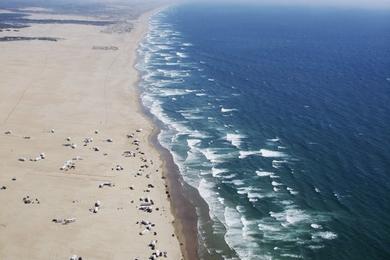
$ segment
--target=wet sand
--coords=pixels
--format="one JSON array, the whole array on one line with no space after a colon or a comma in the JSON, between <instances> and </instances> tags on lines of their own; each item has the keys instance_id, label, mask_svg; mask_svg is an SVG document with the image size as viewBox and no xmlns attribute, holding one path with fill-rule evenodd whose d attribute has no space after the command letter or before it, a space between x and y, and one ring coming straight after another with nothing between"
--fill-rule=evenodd
<instances>
[{"instance_id":1,"label":"wet sand","mask_svg":"<svg viewBox=\"0 0 390 260\"><path fill-rule=\"evenodd\" d=\"M0 154L0 202L3 206L0 212L0 259L68 259L74 255L87 259L146 259L153 254L166 254L168 259L182 259L182 254L173 223L174 219L163 172L163 163L158 152L152 145L149 139L155 127L143 114L136 89L138 75L133 66L136 60L136 50L139 42L147 31L149 17L154 11L141 15L130 33L105 33L100 26L73 24L36 24L15 32L1 32L0 36L23 37L51 37L61 39L57 41L14 41L0 42Z\"/></svg>"}]
</instances>

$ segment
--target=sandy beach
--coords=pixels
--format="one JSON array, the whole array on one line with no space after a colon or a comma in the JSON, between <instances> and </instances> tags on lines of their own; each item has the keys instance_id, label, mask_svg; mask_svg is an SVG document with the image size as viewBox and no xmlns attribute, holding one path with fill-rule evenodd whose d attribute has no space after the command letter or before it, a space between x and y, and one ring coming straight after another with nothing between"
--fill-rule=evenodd
<instances>
[{"instance_id":1,"label":"sandy beach","mask_svg":"<svg viewBox=\"0 0 390 260\"><path fill-rule=\"evenodd\" d=\"M106 33L101 26L83 24L41 23L15 31L1 31L0 37L47 37L54 40L21 40L0 42L0 189L0 259L69 259L74 255L83 259L149 259L153 254L172 259L182 259L180 243L175 232L168 193L162 171L162 163L158 151L151 146L149 138L155 126L141 112L136 87L138 75L134 67L138 43L147 31L149 18L154 10L143 14L139 17L130 33ZM34 13L34 19L65 19L55 15ZM83 19L69 16L66 19Z\"/></svg>"}]
</instances>

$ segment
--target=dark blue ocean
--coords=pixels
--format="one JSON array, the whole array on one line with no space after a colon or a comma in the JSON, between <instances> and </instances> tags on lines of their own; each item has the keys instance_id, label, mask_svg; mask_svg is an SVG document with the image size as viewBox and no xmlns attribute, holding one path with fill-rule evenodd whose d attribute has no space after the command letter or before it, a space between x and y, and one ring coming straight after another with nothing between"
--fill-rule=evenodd
<instances>
[{"instance_id":1,"label":"dark blue ocean","mask_svg":"<svg viewBox=\"0 0 390 260\"><path fill-rule=\"evenodd\" d=\"M390 259L390 11L381 10L293 7L227 4L221 5L184 4L168 8L151 19L149 32L140 47L138 68L142 74L141 86L143 103L161 123L160 143L171 152L185 181L197 189L208 205L211 222L199 219L198 230L202 257L212 259Z\"/></svg>"}]
</instances>

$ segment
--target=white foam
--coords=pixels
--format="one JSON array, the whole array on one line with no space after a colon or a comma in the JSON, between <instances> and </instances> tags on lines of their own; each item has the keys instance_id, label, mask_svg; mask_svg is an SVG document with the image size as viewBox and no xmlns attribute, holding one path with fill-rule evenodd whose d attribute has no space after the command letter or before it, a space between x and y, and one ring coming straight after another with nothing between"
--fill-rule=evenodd
<instances>
[{"instance_id":1,"label":"white foam","mask_svg":"<svg viewBox=\"0 0 390 260\"><path fill-rule=\"evenodd\" d=\"M204 118L203 116L199 116L192 113L181 113L184 118L188 120L203 120Z\"/></svg>"},{"instance_id":2,"label":"white foam","mask_svg":"<svg viewBox=\"0 0 390 260\"><path fill-rule=\"evenodd\" d=\"M213 177L220 177L219 175L222 173L224 173L228 171L225 169L223 169L212 167L212 173Z\"/></svg>"},{"instance_id":3,"label":"white foam","mask_svg":"<svg viewBox=\"0 0 390 260\"><path fill-rule=\"evenodd\" d=\"M248 201L255 202L259 200L257 199L262 199L264 197L261 193L249 192L248 191L247 198L250 200Z\"/></svg>"},{"instance_id":4,"label":"white foam","mask_svg":"<svg viewBox=\"0 0 390 260\"><path fill-rule=\"evenodd\" d=\"M275 151L266 149L261 149L260 151L260 155L264 157L278 158L282 157L286 157L287 155L284 153L279 151Z\"/></svg>"},{"instance_id":5,"label":"white foam","mask_svg":"<svg viewBox=\"0 0 390 260\"><path fill-rule=\"evenodd\" d=\"M228 175L224 175L223 178L226 179L231 179L237 176L236 174L230 174Z\"/></svg>"},{"instance_id":6,"label":"white foam","mask_svg":"<svg viewBox=\"0 0 390 260\"><path fill-rule=\"evenodd\" d=\"M294 202L290 200L281 200L280 203L281 204L285 206L292 206Z\"/></svg>"},{"instance_id":7,"label":"white foam","mask_svg":"<svg viewBox=\"0 0 390 260\"><path fill-rule=\"evenodd\" d=\"M317 250L321 249L325 247L324 245L310 245L307 247L313 250Z\"/></svg>"},{"instance_id":8,"label":"white foam","mask_svg":"<svg viewBox=\"0 0 390 260\"><path fill-rule=\"evenodd\" d=\"M226 113L235 111L239 111L237 109L233 108L227 108L221 107L221 110L219 110L223 113Z\"/></svg>"},{"instance_id":9,"label":"white foam","mask_svg":"<svg viewBox=\"0 0 390 260\"><path fill-rule=\"evenodd\" d=\"M173 48L167 45L163 44L155 44L157 45L153 45L158 48L156 51L165 50L172 50Z\"/></svg>"},{"instance_id":10,"label":"white foam","mask_svg":"<svg viewBox=\"0 0 390 260\"><path fill-rule=\"evenodd\" d=\"M185 160L186 165L190 165L188 166L194 165L198 165L201 161L201 157L200 159L196 150L197 149L189 149L191 150L187 151L187 156ZM190 170L189 168L188 170Z\"/></svg>"},{"instance_id":11,"label":"white foam","mask_svg":"<svg viewBox=\"0 0 390 260\"><path fill-rule=\"evenodd\" d=\"M300 192L295 191L293 188L287 187L286 189L288 190L291 195L296 195Z\"/></svg>"},{"instance_id":12,"label":"white foam","mask_svg":"<svg viewBox=\"0 0 390 260\"><path fill-rule=\"evenodd\" d=\"M283 226L295 225L301 222L307 221L310 217L310 216L306 214L303 210L297 209L293 207L287 207L284 211L276 213L274 212L269 212L270 216L281 222Z\"/></svg>"},{"instance_id":13,"label":"white foam","mask_svg":"<svg viewBox=\"0 0 390 260\"><path fill-rule=\"evenodd\" d=\"M221 149L216 149L208 148L206 149L199 149L200 151L206 158L208 160L212 163L215 164L223 162L226 159L230 157L230 155L229 154L217 153L223 150Z\"/></svg>"},{"instance_id":14,"label":"white foam","mask_svg":"<svg viewBox=\"0 0 390 260\"><path fill-rule=\"evenodd\" d=\"M176 79L189 77L190 75L188 71L178 70L161 70L157 72L161 73L164 77L167 77L171 79ZM178 65L176 62L175 65Z\"/></svg>"},{"instance_id":15,"label":"white foam","mask_svg":"<svg viewBox=\"0 0 390 260\"><path fill-rule=\"evenodd\" d=\"M262 177L271 176L275 174L273 172L261 171L256 171L257 176Z\"/></svg>"},{"instance_id":16,"label":"white foam","mask_svg":"<svg viewBox=\"0 0 390 260\"><path fill-rule=\"evenodd\" d=\"M191 132L191 130L184 125L185 121L183 122L172 122L172 121L168 124L172 127L180 134L178 135L185 135Z\"/></svg>"},{"instance_id":17,"label":"white foam","mask_svg":"<svg viewBox=\"0 0 390 260\"><path fill-rule=\"evenodd\" d=\"M233 180L232 183L236 186L240 186L246 184L241 180Z\"/></svg>"},{"instance_id":18,"label":"white foam","mask_svg":"<svg viewBox=\"0 0 390 260\"><path fill-rule=\"evenodd\" d=\"M219 160L219 158L216 154L216 152L211 150L212 149L203 149L201 150L202 154L206 157L206 159L213 163L221 162Z\"/></svg>"},{"instance_id":19,"label":"white foam","mask_svg":"<svg viewBox=\"0 0 390 260\"><path fill-rule=\"evenodd\" d=\"M284 253L284 254L279 255L283 257L293 258L297 258L298 259L303 258L303 257L299 255L293 254Z\"/></svg>"},{"instance_id":20,"label":"white foam","mask_svg":"<svg viewBox=\"0 0 390 260\"><path fill-rule=\"evenodd\" d=\"M161 89L160 91L159 89L159 94L157 95L164 97L176 96L180 96L188 94L189 93L184 90L180 89Z\"/></svg>"},{"instance_id":21,"label":"white foam","mask_svg":"<svg viewBox=\"0 0 390 260\"><path fill-rule=\"evenodd\" d=\"M176 52L176 55L181 58L184 58L189 57L184 53L180 52Z\"/></svg>"},{"instance_id":22,"label":"white foam","mask_svg":"<svg viewBox=\"0 0 390 260\"><path fill-rule=\"evenodd\" d=\"M217 198L220 203L223 204L224 204L225 200L224 198L220 197Z\"/></svg>"},{"instance_id":23,"label":"white foam","mask_svg":"<svg viewBox=\"0 0 390 260\"><path fill-rule=\"evenodd\" d=\"M209 137L204 133L202 133L197 130L192 131L189 135L190 137L195 138L203 139Z\"/></svg>"},{"instance_id":24,"label":"white foam","mask_svg":"<svg viewBox=\"0 0 390 260\"><path fill-rule=\"evenodd\" d=\"M180 64L177 62L166 62L165 65L171 66L175 66Z\"/></svg>"},{"instance_id":25,"label":"white foam","mask_svg":"<svg viewBox=\"0 0 390 260\"><path fill-rule=\"evenodd\" d=\"M243 225L242 232L243 238L246 240L254 240L252 237L252 235L257 235L257 230L252 227L257 225L257 221L255 220L251 220L242 215L240 220Z\"/></svg>"},{"instance_id":26,"label":"white foam","mask_svg":"<svg viewBox=\"0 0 390 260\"><path fill-rule=\"evenodd\" d=\"M278 138L273 138L271 139L266 139L271 142L277 142L281 140Z\"/></svg>"},{"instance_id":27,"label":"white foam","mask_svg":"<svg viewBox=\"0 0 390 260\"><path fill-rule=\"evenodd\" d=\"M236 251L238 255L239 259L243 259L247 260L252 259L259 259L260 254L258 245L255 241L255 238L252 237L251 226L253 225L253 221L249 221L243 216L234 208L226 207L225 209L224 216L226 223L226 230L225 239L228 245ZM243 240L245 243L243 244Z\"/></svg>"},{"instance_id":28,"label":"white foam","mask_svg":"<svg viewBox=\"0 0 390 260\"><path fill-rule=\"evenodd\" d=\"M336 200L340 200L341 199L341 195L339 193L333 192L333 195L338 199Z\"/></svg>"},{"instance_id":29,"label":"white foam","mask_svg":"<svg viewBox=\"0 0 390 260\"><path fill-rule=\"evenodd\" d=\"M201 171L200 174L201 176L210 175L210 173L209 172Z\"/></svg>"},{"instance_id":30,"label":"white foam","mask_svg":"<svg viewBox=\"0 0 390 260\"><path fill-rule=\"evenodd\" d=\"M239 151L239 158L242 159L247 158L249 156L255 155L259 155L260 153L260 151Z\"/></svg>"},{"instance_id":31,"label":"white foam","mask_svg":"<svg viewBox=\"0 0 390 260\"><path fill-rule=\"evenodd\" d=\"M248 194L250 190L250 187L238 187L237 189L237 193L240 194L245 195L243 194Z\"/></svg>"},{"instance_id":32,"label":"white foam","mask_svg":"<svg viewBox=\"0 0 390 260\"><path fill-rule=\"evenodd\" d=\"M227 134L226 135L226 140L228 141L234 146L238 148L240 148L241 142L242 144L242 139L246 138L245 137L244 135L233 133L235 134L229 133Z\"/></svg>"},{"instance_id":33,"label":"white foam","mask_svg":"<svg viewBox=\"0 0 390 260\"><path fill-rule=\"evenodd\" d=\"M322 226L318 224L312 223L310 226L314 229L322 229Z\"/></svg>"},{"instance_id":34,"label":"white foam","mask_svg":"<svg viewBox=\"0 0 390 260\"><path fill-rule=\"evenodd\" d=\"M236 209L239 213L243 213L247 212L246 208L244 207L246 206L238 205L237 204Z\"/></svg>"},{"instance_id":35,"label":"white foam","mask_svg":"<svg viewBox=\"0 0 390 260\"><path fill-rule=\"evenodd\" d=\"M259 225L258 223L258 226L259 230L264 231L273 232L277 232L281 230L281 229L276 227L273 225L269 225L260 223Z\"/></svg>"},{"instance_id":36,"label":"white foam","mask_svg":"<svg viewBox=\"0 0 390 260\"><path fill-rule=\"evenodd\" d=\"M167 56L165 57L164 58L165 61L170 61L176 58L172 56Z\"/></svg>"},{"instance_id":37,"label":"white foam","mask_svg":"<svg viewBox=\"0 0 390 260\"><path fill-rule=\"evenodd\" d=\"M304 211L297 209L288 209L285 213L286 218L285 216L287 222L290 224L295 224L299 222L304 221L308 219L309 219L309 217L308 215L304 213Z\"/></svg>"},{"instance_id":38,"label":"white foam","mask_svg":"<svg viewBox=\"0 0 390 260\"><path fill-rule=\"evenodd\" d=\"M242 224L240 219L241 219L240 213L236 211L236 209L228 207L226 207L224 213L225 221L228 227L231 228L238 228L241 230L243 225Z\"/></svg>"},{"instance_id":39,"label":"white foam","mask_svg":"<svg viewBox=\"0 0 390 260\"><path fill-rule=\"evenodd\" d=\"M280 186L284 184L280 183L279 183L275 181L272 181L271 184L273 186Z\"/></svg>"},{"instance_id":40,"label":"white foam","mask_svg":"<svg viewBox=\"0 0 390 260\"><path fill-rule=\"evenodd\" d=\"M272 167L277 169L280 168L281 168L281 167L284 163L288 163L287 162L286 160L272 160Z\"/></svg>"},{"instance_id":41,"label":"white foam","mask_svg":"<svg viewBox=\"0 0 390 260\"><path fill-rule=\"evenodd\" d=\"M327 240L332 240L337 238L337 234L334 233L329 231L320 231L322 232L318 232L312 235L312 238L315 239L321 238Z\"/></svg>"},{"instance_id":42,"label":"white foam","mask_svg":"<svg viewBox=\"0 0 390 260\"><path fill-rule=\"evenodd\" d=\"M215 187L215 184L211 182L208 182L206 179L202 178L199 183L198 188L199 193L201 196L207 203L210 207L209 208L209 212L210 218L214 220L217 219L224 221L223 214L224 210L224 206L222 205L218 199L218 193L214 191Z\"/></svg>"},{"instance_id":43,"label":"white foam","mask_svg":"<svg viewBox=\"0 0 390 260\"><path fill-rule=\"evenodd\" d=\"M162 57L172 57L172 55L168 53L164 53L160 52L159 55Z\"/></svg>"},{"instance_id":44,"label":"white foam","mask_svg":"<svg viewBox=\"0 0 390 260\"><path fill-rule=\"evenodd\" d=\"M255 155L270 158L279 158L286 157L288 156L284 153L279 151L275 151L266 149L261 149L258 151L240 151L239 154L239 158L242 159L246 158L246 157ZM279 162L287 162L285 161L275 161L276 163ZM274 165L273 163L273 166L275 169Z\"/></svg>"},{"instance_id":45,"label":"white foam","mask_svg":"<svg viewBox=\"0 0 390 260\"><path fill-rule=\"evenodd\" d=\"M191 149L195 147L200 143L201 143L201 140L197 139L187 139L187 143L188 145Z\"/></svg>"}]
</instances>

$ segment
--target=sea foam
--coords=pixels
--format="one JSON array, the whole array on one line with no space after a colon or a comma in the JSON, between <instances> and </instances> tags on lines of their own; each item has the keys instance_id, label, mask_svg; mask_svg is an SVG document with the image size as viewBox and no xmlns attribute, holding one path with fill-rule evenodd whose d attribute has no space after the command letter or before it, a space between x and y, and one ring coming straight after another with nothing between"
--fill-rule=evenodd
<instances>
[{"instance_id":1,"label":"sea foam","mask_svg":"<svg viewBox=\"0 0 390 260\"><path fill-rule=\"evenodd\" d=\"M246 138L245 137L244 135L233 133L235 134L231 133L226 134L226 137L225 137L227 141L228 141L234 146L238 148L240 148L241 142L242 144L242 139Z\"/></svg>"}]
</instances>

